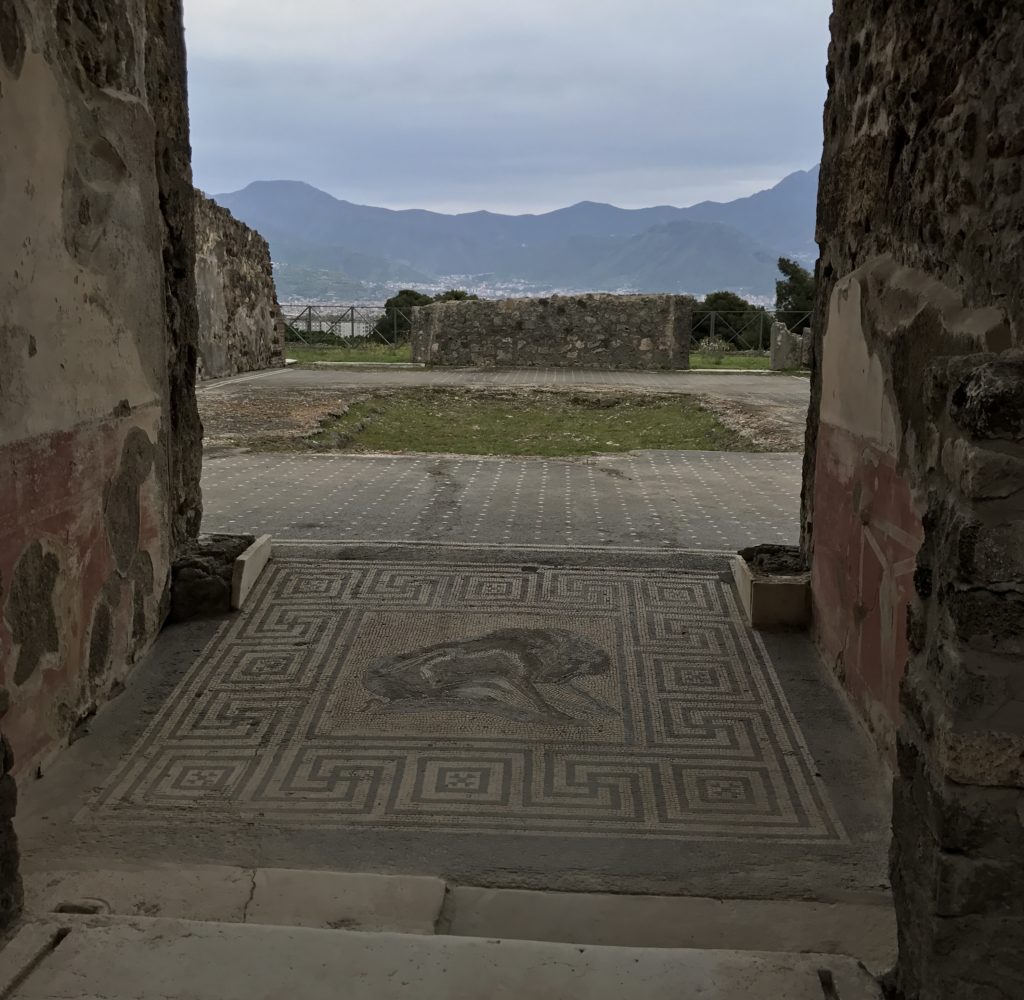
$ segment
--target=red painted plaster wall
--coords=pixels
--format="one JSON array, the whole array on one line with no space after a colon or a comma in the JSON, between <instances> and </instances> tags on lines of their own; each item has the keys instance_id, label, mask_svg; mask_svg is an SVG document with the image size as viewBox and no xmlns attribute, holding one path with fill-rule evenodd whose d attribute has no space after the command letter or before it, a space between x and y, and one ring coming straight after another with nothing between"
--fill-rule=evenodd
<instances>
[{"instance_id":1,"label":"red painted plaster wall","mask_svg":"<svg viewBox=\"0 0 1024 1000\"><path fill-rule=\"evenodd\" d=\"M893 753L899 717L899 688L908 658L906 611L912 592L916 555L924 534L910 491L893 458L871 442L835 425L820 425L814 485L816 516L827 517L828 529L816 534L812 573L813 612L818 646L852 697L853 702L887 752Z\"/></svg>"},{"instance_id":2,"label":"red painted plaster wall","mask_svg":"<svg viewBox=\"0 0 1024 1000\"><path fill-rule=\"evenodd\" d=\"M15 753L16 771L31 767L48 749L60 745L70 729L108 695L157 630L168 562L165 498L153 463L128 501L138 505L137 539L120 537L126 551L131 550L130 563L117 567L104 513L106 494L122 467L126 441L131 431L155 442L161 417L159 407L12 444L0 449L0 668L9 703L3 727ZM19 643L11 592L17 581L19 560L37 542L45 558L55 558L59 571L52 585L37 596L34 614L37 635ZM24 642L34 642L40 649L27 676L18 676ZM56 642L40 644L41 624L51 613L56 627ZM97 620L99 606L107 607Z\"/></svg>"}]
</instances>

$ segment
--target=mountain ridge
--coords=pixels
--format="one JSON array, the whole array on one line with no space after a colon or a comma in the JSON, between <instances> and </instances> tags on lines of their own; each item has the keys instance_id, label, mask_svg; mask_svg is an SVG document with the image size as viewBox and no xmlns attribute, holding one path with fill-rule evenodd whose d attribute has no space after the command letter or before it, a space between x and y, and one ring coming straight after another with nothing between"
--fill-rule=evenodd
<instances>
[{"instance_id":1,"label":"mountain ridge","mask_svg":"<svg viewBox=\"0 0 1024 1000\"><path fill-rule=\"evenodd\" d=\"M306 293L313 274L320 289L329 289L332 275L350 291L359 281L379 292L404 283L424 286L457 276L487 275L493 283L519 283L526 290L619 291L624 290L704 293L724 288L755 295L770 295L775 278L775 261L781 254L807 260L814 255L813 232L818 167L790 174L772 188L729 202L704 202L682 208L666 205L632 209L586 200L547 213L510 215L482 210L451 215L424 209L392 209L361 205L335 197L301 180L255 181L239 191L212 196L217 202L264 235L270 243L282 299Z\"/></svg>"}]
</instances>

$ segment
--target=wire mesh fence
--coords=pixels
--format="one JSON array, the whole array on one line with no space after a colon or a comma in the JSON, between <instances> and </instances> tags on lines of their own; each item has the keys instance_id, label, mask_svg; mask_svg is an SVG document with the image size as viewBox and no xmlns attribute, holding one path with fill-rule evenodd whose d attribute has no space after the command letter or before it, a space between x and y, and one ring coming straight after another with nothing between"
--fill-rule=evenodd
<instances>
[{"instance_id":1,"label":"wire mesh fence","mask_svg":"<svg viewBox=\"0 0 1024 1000\"><path fill-rule=\"evenodd\" d=\"M406 310L373 306L352 306L286 305L281 307L286 340L310 344L334 344L351 347L379 343L393 346L408 340L412 315Z\"/></svg>"},{"instance_id":2,"label":"wire mesh fence","mask_svg":"<svg viewBox=\"0 0 1024 1000\"><path fill-rule=\"evenodd\" d=\"M334 344L348 348L377 344L393 346L407 342L411 332L411 311L396 308L386 309L382 306L285 305L282 309L287 341L311 344ZM746 354L766 354L770 351L772 325L780 321L795 332L801 332L810 324L810 312L770 311L763 308L740 311L712 311L694 309L691 331L691 352L709 355Z\"/></svg>"},{"instance_id":3,"label":"wire mesh fence","mask_svg":"<svg viewBox=\"0 0 1024 1000\"><path fill-rule=\"evenodd\" d=\"M740 311L715 311L696 309L693 314L691 333L691 350L707 354L719 354L733 352L766 353L770 350L772 325L777 322L782 322L791 330L801 333L810 321L810 312L769 311L765 308Z\"/></svg>"}]
</instances>

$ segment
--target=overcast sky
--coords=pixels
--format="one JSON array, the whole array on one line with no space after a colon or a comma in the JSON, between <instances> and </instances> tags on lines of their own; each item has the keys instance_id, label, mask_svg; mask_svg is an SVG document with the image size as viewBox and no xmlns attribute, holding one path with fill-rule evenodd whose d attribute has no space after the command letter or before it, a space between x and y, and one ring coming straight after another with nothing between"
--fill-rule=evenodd
<instances>
[{"instance_id":1,"label":"overcast sky","mask_svg":"<svg viewBox=\"0 0 1024 1000\"><path fill-rule=\"evenodd\" d=\"M195 181L207 193L234 191L255 180L296 178L358 203L447 210L545 211L583 200L604 201L627 207L732 199L772 185L788 172L813 166L820 156L830 0L399 0L185 0Z\"/></svg>"}]
</instances>

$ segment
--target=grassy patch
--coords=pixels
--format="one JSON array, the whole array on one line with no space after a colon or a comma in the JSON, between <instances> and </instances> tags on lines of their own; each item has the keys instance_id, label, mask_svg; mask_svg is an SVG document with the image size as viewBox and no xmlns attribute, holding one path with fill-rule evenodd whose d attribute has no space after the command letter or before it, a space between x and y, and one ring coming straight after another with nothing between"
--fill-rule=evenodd
<instances>
[{"instance_id":1,"label":"grassy patch","mask_svg":"<svg viewBox=\"0 0 1024 1000\"><path fill-rule=\"evenodd\" d=\"M412 361L411 345L405 344L394 346L381 343L349 347L341 345L319 344L307 345L288 342L283 349L285 357L303 363L323 361L337 362L407 363Z\"/></svg>"},{"instance_id":2,"label":"grassy patch","mask_svg":"<svg viewBox=\"0 0 1024 1000\"><path fill-rule=\"evenodd\" d=\"M726 427L693 397L674 395L631 396L591 393L498 392L490 393L445 389L397 392L352 403L341 416L329 418L308 442L316 447L357 451L412 452L524 456L574 456L648 449L747 451L756 450L746 438Z\"/></svg>"},{"instance_id":3,"label":"grassy patch","mask_svg":"<svg viewBox=\"0 0 1024 1000\"><path fill-rule=\"evenodd\" d=\"M767 370L769 366L769 359L767 355L756 355L721 353L703 353L695 352L690 355L690 369L709 368L720 368L724 370Z\"/></svg>"}]
</instances>

